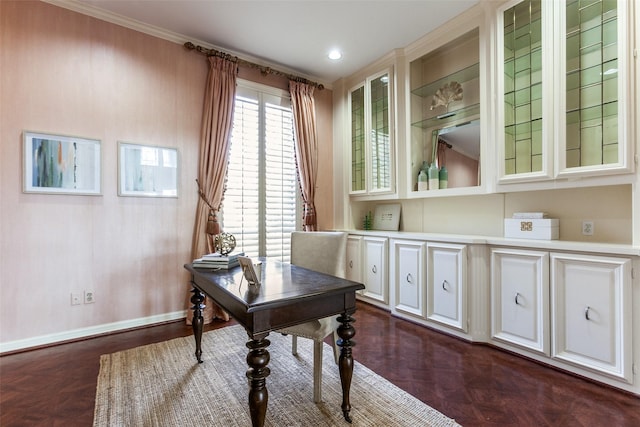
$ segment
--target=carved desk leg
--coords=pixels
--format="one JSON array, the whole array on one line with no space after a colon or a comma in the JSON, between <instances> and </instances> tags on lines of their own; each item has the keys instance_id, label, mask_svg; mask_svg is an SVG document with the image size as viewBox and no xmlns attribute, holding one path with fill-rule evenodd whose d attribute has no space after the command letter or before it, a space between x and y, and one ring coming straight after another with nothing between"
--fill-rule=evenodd
<instances>
[{"instance_id":1,"label":"carved desk leg","mask_svg":"<svg viewBox=\"0 0 640 427\"><path fill-rule=\"evenodd\" d=\"M341 323L337 330L338 335L341 339L337 343L341 348L339 360L339 370L341 381L343 396L342 409L345 420L350 423L352 422L350 415L351 406L350 403L350 388L353 371L353 365L352 348L356 343L350 340L355 336L356 331L352 324L355 320L345 312L336 319Z\"/></svg>"},{"instance_id":2,"label":"carved desk leg","mask_svg":"<svg viewBox=\"0 0 640 427\"><path fill-rule=\"evenodd\" d=\"M194 334L196 349L195 353L198 363L202 363L201 355L202 355L201 343L203 330L203 320L202 311L205 306L203 303L205 298L203 294L194 286L191 291L193 295L190 300L193 305L191 308L193 309L192 327Z\"/></svg>"},{"instance_id":3,"label":"carved desk leg","mask_svg":"<svg viewBox=\"0 0 640 427\"><path fill-rule=\"evenodd\" d=\"M246 358L249 368L246 373L250 383L250 389L248 398L252 424L253 427L261 427L264 425L268 400L268 391L266 387L266 377L270 375L270 370L267 366L270 359L270 355L267 349L271 342L265 338L268 334L265 335L258 338L251 339L246 345L250 350Z\"/></svg>"}]
</instances>

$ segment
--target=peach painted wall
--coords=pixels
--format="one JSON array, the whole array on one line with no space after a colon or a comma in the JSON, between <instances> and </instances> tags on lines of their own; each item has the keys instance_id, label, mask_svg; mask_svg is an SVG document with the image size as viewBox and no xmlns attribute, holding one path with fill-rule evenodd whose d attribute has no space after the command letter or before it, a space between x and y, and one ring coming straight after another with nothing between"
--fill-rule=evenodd
<instances>
[{"instance_id":1,"label":"peach painted wall","mask_svg":"<svg viewBox=\"0 0 640 427\"><path fill-rule=\"evenodd\" d=\"M179 317L184 311L189 278L182 266L189 258L196 198L195 183L203 94L207 70L205 57L186 50L180 45L45 3L26 1L0 1L0 343L44 341L81 335L85 331L105 330ZM22 189L22 130L79 136L102 140L102 196L23 194ZM178 148L180 156L179 199L117 197L117 144L118 140ZM331 91L324 90L319 96L320 167L331 168ZM96 300L93 304L70 305L71 292L94 291ZM317 197L331 201L332 182L321 181ZM321 226L330 229L332 206L322 204Z\"/></svg>"}]
</instances>

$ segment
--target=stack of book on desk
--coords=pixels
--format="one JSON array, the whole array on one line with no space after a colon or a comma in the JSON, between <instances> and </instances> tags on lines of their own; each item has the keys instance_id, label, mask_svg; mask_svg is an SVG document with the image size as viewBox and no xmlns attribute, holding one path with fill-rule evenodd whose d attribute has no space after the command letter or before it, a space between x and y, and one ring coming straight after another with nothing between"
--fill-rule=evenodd
<instances>
[{"instance_id":1,"label":"stack of book on desk","mask_svg":"<svg viewBox=\"0 0 640 427\"><path fill-rule=\"evenodd\" d=\"M227 269L232 268L239 265L238 257L244 255L244 252L233 252L225 256L224 256L219 253L213 253L205 255L202 257L194 260L192 264L194 268L215 269Z\"/></svg>"}]
</instances>

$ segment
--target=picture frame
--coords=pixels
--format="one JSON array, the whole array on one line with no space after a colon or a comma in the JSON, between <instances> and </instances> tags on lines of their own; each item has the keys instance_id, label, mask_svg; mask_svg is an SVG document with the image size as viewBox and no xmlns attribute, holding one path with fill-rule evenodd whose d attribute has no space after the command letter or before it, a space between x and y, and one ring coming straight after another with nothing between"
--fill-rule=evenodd
<instances>
[{"instance_id":1,"label":"picture frame","mask_svg":"<svg viewBox=\"0 0 640 427\"><path fill-rule=\"evenodd\" d=\"M147 145L118 141L118 196L178 198L179 155L177 148Z\"/></svg>"},{"instance_id":2,"label":"picture frame","mask_svg":"<svg viewBox=\"0 0 640 427\"><path fill-rule=\"evenodd\" d=\"M254 264L250 257L242 256L238 256L238 260L242 270L244 278L247 280L250 285L260 285L260 277L257 272L255 268Z\"/></svg>"},{"instance_id":3,"label":"picture frame","mask_svg":"<svg viewBox=\"0 0 640 427\"><path fill-rule=\"evenodd\" d=\"M100 140L71 136L59 135L28 131L23 131L23 192L30 193L89 195L101 195L102 189L102 173L101 169L102 157Z\"/></svg>"}]
</instances>

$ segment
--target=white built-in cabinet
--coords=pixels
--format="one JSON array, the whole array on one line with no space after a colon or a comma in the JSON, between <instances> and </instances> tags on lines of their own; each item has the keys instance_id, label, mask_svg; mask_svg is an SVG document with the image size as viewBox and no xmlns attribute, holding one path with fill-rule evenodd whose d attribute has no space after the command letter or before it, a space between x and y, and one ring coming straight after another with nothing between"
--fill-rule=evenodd
<instances>
[{"instance_id":1,"label":"white built-in cabinet","mask_svg":"<svg viewBox=\"0 0 640 427\"><path fill-rule=\"evenodd\" d=\"M509 0L500 2L483 2L412 44L345 80L341 92L346 106L337 110L336 121L344 124L347 143L335 160L343 164L344 196L351 205L344 209L343 224L352 223L347 212L362 212L372 208L357 203L386 199L401 199L403 214L421 212L425 220L430 214L426 198L629 184L633 201L637 193L637 116L637 60L635 50L638 7L632 0ZM462 236L414 232L352 231L347 248L347 278L366 284L357 298L385 309L395 316L469 341L484 342L555 367L640 395L640 255L635 232L632 245L555 241L519 241L500 237ZM424 173L444 166L448 174L425 186ZM632 229L636 230L637 203L632 202ZM452 136L473 137L474 146Z\"/></svg>"},{"instance_id":2,"label":"white built-in cabinet","mask_svg":"<svg viewBox=\"0 0 640 427\"><path fill-rule=\"evenodd\" d=\"M495 248L491 250L492 304L492 338L498 345L526 355L542 355L541 360L550 359L554 365L565 368L569 365L632 383L632 285L631 272L632 260L627 258L506 248Z\"/></svg>"},{"instance_id":3,"label":"white built-in cabinet","mask_svg":"<svg viewBox=\"0 0 640 427\"><path fill-rule=\"evenodd\" d=\"M389 301L388 276L388 253L389 239L385 237L364 236L362 242L362 262L363 264L362 277L365 288L362 293L361 298L373 304L384 308L388 308Z\"/></svg>"},{"instance_id":4,"label":"white built-in cabinet","mask_svg":"<svg viewBox=\"0 0 640 427\"><path fill-rule=\"evenodd\" d=\"M389 267L390 283L390 307L392 314L457 335L465 335L468 331L467 276L467 246L463 244L445 243L406 239L391 239Z\"/></svg>"},{"instance_id":5,"label":"white built-in cabinet","mask_svg":"<svg viewBox=\"0 0 640 427\"><path fill-rule=\"evenodd\" d=\"M416 51L408 57L409 89L408 96L408 118L410 122L407 166L408 197L425 197L457 192L464 187L464 193L480 191L482 170L481 143L480 60L486 58L480 51L480 30L475 28L437 47L432 43L425 47L429 52Z\"/></svg>"},{"instance_id":6,"label":"white built-in cabinet","mask_svg":"<svg viewBox=\"0 0 640 427\"><path fill-rule=\"evenodd\" d=\"M492 331L492 337L497 340L516 345L530 351L549 356L550 341L549 336L549 254L545 252L516 249L493 249L491 253Z\"/></svg>"},{"instance_id":7,"label":"white built-in cabinet","mask_svg":"<svg viewBox=\"0 0 640 427\"><path fill-rule=\"evenodd\" d=\"M346 251L347 256L345 278L352 281L358 282L362 283L362 256L363 236L348 235ZM361 293L363 291L357 291Z\"/></svg>"},{"instance_id":8,"label":"white built-in cabinet","mask_svg":"<svg viewBox=\"0 0 640 427\"><path fill-rule=\"evenodd\" d=\"M342 163L345 195L352 202L380 199L417 199L515 191L627 184L634 184L637 159L637 112L635 16L638 12L634 1L584 0L513 0L498 2L483 2L418 40L345 79L343 89L344 105L337 120L344 125L346 142L338 160Z\"/></svg>"},{"instance_id":9,"label":"white built-in cabinet","mask_svg":"<svg viewBox=\"0 0 640 427\"><path fill-rule=\"evenodd\" d=\"M637 272L640 268L640 255L635 248L556 242L533 242L530 246L507 239L482 239L474 237L431 235L427 233L404 233L377 231L350 232L347 248L347 278L365 283L365 290L357 296L360 300L388 310L391 315L473 342L486 342L498 347L612 386L640 394L640 384L635 373L640 353L640 326L634 325L634 309L640 306L640 290Z\"/></svg>"},{"instance_id":10,"label":"white built-in cabinet","mask_svg":"<svg viewBox=\"0 0 640 427\"><path fill-rule=\"evenodd\" d=\"M398 170L404 173L405 184L401 187L407 198L445 197L455 195L483 194L492 191L494 178L493 169L493 140L490 135L493 125L491 112L492 108L490 88L491 52L489 21L485 16L483 8L471 9L453 19L449 24L434 31L404 49L406 90L398 92L402 97L397 104L405 106L404 116L399 110L398 118L406 120L406 138L398 140L405 143L405 151L398 154L399 163Z\"/></svg>"},{"instance_id":11,"label":"white built-in cabinet","mask_svg":"<svg viewBox=\"0 0 640 427\"><path fill-rule=\"evenodd\" d=\"M369 76L349 90L348 99L350 153L349 182L350 194L355 195L367 196L393 193L395 189L394 141L394 130L392 116L392 84L393 78L391 69L387 69Z\"/></svg>"},{"instance_id":12,"label":"white built-in cabinet","mask_svg":"<svg viewBox=\"0 0 640 427\"><path fill-rule=\"evenodd\" d=\"M422 319L426 319L426 256L426 242L407 240L391 240L391 253L390 262L392 298L392 310L397 313L402 313Z\"/></svg>"},{"instance_id":13,"label":"white built-in cabinet","mask_svg":"<svg viewBox=\"0 0 640 427\"><path fill-rule=\"evenodd\" d=\"M630 91L633 73L632 33L629 29L633 18L631 1L519 0L505 3L496 10L496 65L497 123L496 130L498 180L500 184L576 178L589 178L633 172L632 107L633 95Z\"/></svg>"},{"instance_id":14,"label":"white built-in cabinet","mask_svg":"<svg viewBox=\"0 0 640 427\"><path fill-rule=\"evenodd\" d=\"M622 258L573 254L551 253L551 296L553 332L552 357L559 360L631 382L632 378L632 298L631 259Z\"/></svg>"},{"instance_id":15,"label":"white built-in cabinet","mask_svg":"<svg viewBox=\"0 0 640 427\"><path fill-rule=\"evenodd\" d=\"M429 320L457 329L466 333L468 329L467 316L467 264L466 245L428 242L427 247L427 263L428 267L427 284L427 316Z\"/></svg>"}]
</instances>

